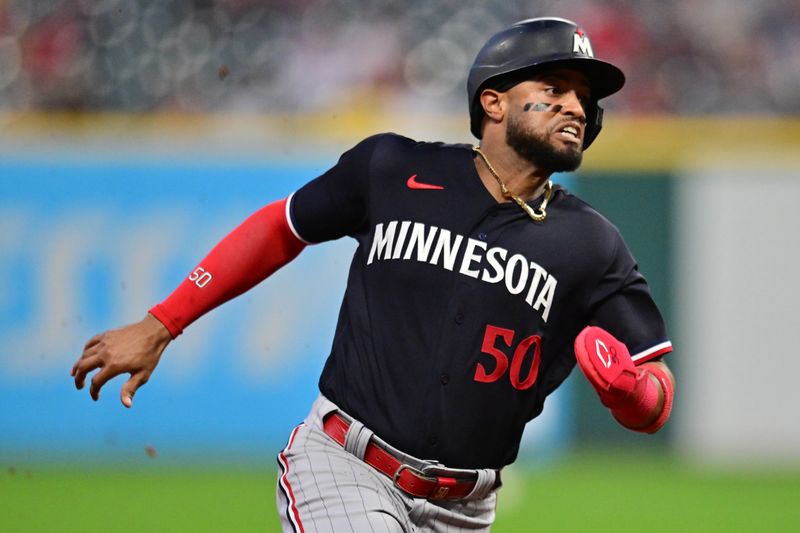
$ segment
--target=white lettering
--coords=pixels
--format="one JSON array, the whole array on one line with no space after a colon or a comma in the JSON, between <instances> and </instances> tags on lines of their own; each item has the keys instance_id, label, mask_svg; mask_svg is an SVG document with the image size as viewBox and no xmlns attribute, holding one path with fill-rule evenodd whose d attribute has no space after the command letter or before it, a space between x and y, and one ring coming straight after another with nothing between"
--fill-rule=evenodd
<instances>
[{"instance_id":1,"label":"white lettering","mask_svg":"<svg viewBox=\"0 0 800 533\"><path fill-rule=\"evenodd\" d=\"M411 221L403 221L401 224L400 232L394 245L394 253L392 256L393 259L399 259L401 254L403 245L404 245L409 226L411 225Z\"/></svg>"},{"instance_id":2,"label":"white lettering","mask_svg":"<svg viewBox=\"0 0 800 533\"><path fill-rule=\"evenodd\" d=\"M463 235L456 235L453 243L450 238L451 234L449 230L442 229L440 231L436 246L432 257L430 261L431 264L437 264L440 256L444 254L443 262L443 267L448 270L453 271L458 250L463 239Z\"/></svg>"},{"instance_id":3,"label":"white lettering","mask_svg":"<svg viewBox=\"0 0 800 533\"><path fill-rule=\"evenodd\" d=\"M487 260L494 271L494 275L489 275L488 270L484 269L483 274L481 279L486 282L493 283L497 283L503 279L504 275L503 267L496 256L500 255L500 259L505 260L508 251L503 248L499 247L492 247L487 254Z\"/></svg>"},{"instance_id":4,"label":"white lettering","mask_svg":"<svg viewBox=\"0 0 800 533\"><path fill-rule=\"evenodd\" d=\"M528 272L527 266L528 260L520 254L514 254L509 260L506 266L505 273L505 284L508 291L512 294L519 294L524 288L527 280ZM520 265L520 273L518 281L514 284L514 272L516 265Z\"/></svg>"},{"instance_id":5,"label":"white lettering","mask_svg":"<svg viewBox=\"0 0 800 533\"><path fill-rule=\"evenodd\" d=\"M189 276L189 280L194 282L198 287L202 288L206 286L212 279L211 273L206 271L203 267L197 267Z\"/></svg>"},{"instance_id":6,"label":"white lettering","mask_svg":"<svg viewBox=\"0 0 800 533\"><path fill-rule=\"evenodd\" d=\"M526 301L529 305L533 306L533 299L535 295L542 277L547 277L547 273L535 262L530 262L530 268L534 269L534 273L533 278L526 296Z\"/></svg>"},{"instance_id":7,"label":"white lettering","mask_svg":"<svg viewBox=\"0 0 800 533\"><path fill-rule=\"evenodd\" d=\"M594 57L594 55L590 41L586 35L582 35L576 32L574 35L574 41L573 52L577 53L581 53L585 55L590 57Z\"/></svg>"},{"instance_id":8,"label":"white lettering","mask_svg":"<svg viewBox=\"0 0 800 533\"><path fill-rule=\"evenodd\" d=\"M438 230L436 226L432 226L427 234L425 232L425 225L421 223L415 223L409 240L409 244L403 257L404 261L410 259L414 248L417 247L417 253L416 260L422 262L427 262L428 256L435 236Z\"/></svg>"},{"instance_id":9,"label":"white lettering","mask_svg":"<svg viewBox=\"0 0 800 533\"><path fill-rule=\"evenodd\" d=\"M482 256L474 254L475 248L480 248L485 251L488 245L484 242L470 238L468 240L461 266L459 272L466 275L477 279L481 271L469 269L472 262L480 262Z\"/></svg>"},{"instance_id":10,"label":"white lettering","mask_svg":"<svg viewBox=\"0 0 800 533\"><path fill-rule=\"evenodd\" d=\"M367 261L367 266L376 260L409 260L413 258L420 262L427 262L453 272L461 250L461 245L466 240L457 273L488 283L497 284L502 280L509 295L519 295L527 288L524 299L531 308L541 313L542 318L546 323L554 302L557 280L542 267L519 253L509 256L509 251L501 247L488 248L485 242L453 233L449 230L410 221L392 221L385 224L381 223L375 225L371 248ZM200 282L202 270L192 275ZM203 285L212 279L209 273L208 279L202 279ZM480 269L485 256L487 265Z\"/></svg>"},{"instance_id":11,"label":"white lettering","mask_svg":"<svg viewBox=\"0 0 800 533\"><path fill-rule=\"evenodd\" d=\"M371 264L376 256L379 260L381 258L381 254L385 248L386 252L383 259L388 259L391 255L392 244L394 239L394 236L397 225L397 221L393 221L388 224L385 237L383 231L383 222L376 225L373 238L373 242L367 264Z\"/></svg>"},{"instance_id":12,"label":"white lettering","mask_svg":"<svg viewBox=\"0 0 800 533\"><path fill-rule=\"evenodd\" d=\"M544 310L542 312L542 319L546 322L548 318L549 314L554 298L557 281L552 275L545 280L545 284L536 301L533 307L536 310L540 310L540 307L544 306Z\"/></svg>"}]
</instances>

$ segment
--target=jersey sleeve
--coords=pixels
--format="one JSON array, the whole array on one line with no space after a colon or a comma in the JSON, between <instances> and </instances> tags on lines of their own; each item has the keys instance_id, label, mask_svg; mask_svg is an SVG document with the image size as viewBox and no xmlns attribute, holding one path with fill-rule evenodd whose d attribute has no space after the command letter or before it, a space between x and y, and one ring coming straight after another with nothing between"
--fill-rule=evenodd
<instances>
[{"instance_id":1,"label":"jersey sleeve","mask_svg":"<svg viewBox=\"0 0 800 533\"><path fill-rule=\"evenodd\" d=\"M369 178L374 153L381 136L374 136L363 141L342 155L336 165L295 192L290 198L287 208L287 217L296 236L307 243L318 243L357 233L365 224L368 212Z\"/></svg>"},{"instance_id":2,"label":"jersey sleeve","mask_svg":"<svg viewBox=\"0 0 800 533\"><path fill-rule=\"evenodd\" d=\"M668 338L663 318L650 292L649 287L621 236L617 233L615 239L615 249L610 262L595 292L590 305L592 315L590 324L602 327L626 344L634 362L640 364L672 351L672 345Z\"/></svg>"}]
</instances>

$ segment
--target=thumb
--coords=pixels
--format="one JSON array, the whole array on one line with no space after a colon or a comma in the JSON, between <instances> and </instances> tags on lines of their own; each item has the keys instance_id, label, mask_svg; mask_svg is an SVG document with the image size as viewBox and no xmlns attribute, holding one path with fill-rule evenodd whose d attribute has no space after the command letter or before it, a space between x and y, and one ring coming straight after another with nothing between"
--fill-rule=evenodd
<instances>
[{"instance_id":1,"label":"thumb","mask_svg":"<svg viewBox=\"0 0 800 533\"><path fill-rule=\"evenodd\" d=\"M120 399L126 408L132 408L133 398L139 388L146 383L148 379L148 375L146 371L143 370L136 373L132 374L128 381L122 386Z\"/></svg>"}]
</instances>

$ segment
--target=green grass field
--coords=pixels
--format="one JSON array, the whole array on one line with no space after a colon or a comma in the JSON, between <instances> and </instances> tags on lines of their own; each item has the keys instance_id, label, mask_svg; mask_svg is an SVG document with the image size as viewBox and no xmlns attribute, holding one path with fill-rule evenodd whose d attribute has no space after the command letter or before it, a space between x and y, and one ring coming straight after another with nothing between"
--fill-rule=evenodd
<instances>
[{"instance_id":1,"label":"green grass field","mask_svg":"<svg viewBox=\"0 0 800 533\"><path fill-rule=\"evenodd\" d=\"M763 471L699 471L678 463L651 457L621 458L607 455L577 455L545 467L507 469L499 500L498 517L493 532L606 531L704 531L800 532L800 471L796 469ZM6 467L0 473L0 532L130 532L279 531L274 501L275 471L232 469L197 470L160 466L157 459L137 469L26 467Z\"/></svg>"}]
</instances>

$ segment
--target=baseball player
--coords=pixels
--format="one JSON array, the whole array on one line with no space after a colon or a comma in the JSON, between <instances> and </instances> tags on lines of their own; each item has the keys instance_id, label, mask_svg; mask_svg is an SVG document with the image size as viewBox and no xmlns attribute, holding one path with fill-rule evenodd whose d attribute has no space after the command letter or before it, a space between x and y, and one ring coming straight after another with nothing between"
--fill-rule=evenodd
<instances>
[{"instance_id":1,"label":"baseball player","mask_svg":"<svg viewBox=\"0 0 800 533\"><path fill-rule=\"evenodd\" d=\"M656 432L670 415L674 387L672 375L660 358L671 349L663 320L618 230L592 208L548 178L555 172L574 171L601 129L603 112L597 101L621 89L625 78L619 68L595 58L588 35L573 22L552 17L521 21L493 36L479 52L467 78L471 129L481 146L419 142L394 134L373 135L342 155L335 166L291 195L257 211L218 244L177 289L140 322L93 337L71 371L79 390L89 372L100 369L91 380L90 395L96 400L102 385L117 374L131 374L121 391L122 404L130 408L136 390L149 379L166 345L202 314L256 285L312 244L349 236L358 241L330 353L319 381L320 394L305 421L294 429L279 456L278 504L284 531L488 531L494 519L501 469L515 460L525 424L542 412L545 398L563 382L576 363L619 423L635 431Z\"/></svg>"}]
</instances>

